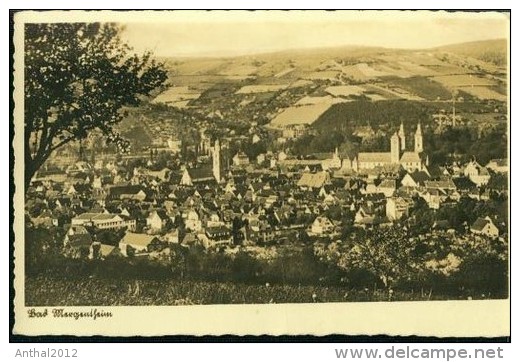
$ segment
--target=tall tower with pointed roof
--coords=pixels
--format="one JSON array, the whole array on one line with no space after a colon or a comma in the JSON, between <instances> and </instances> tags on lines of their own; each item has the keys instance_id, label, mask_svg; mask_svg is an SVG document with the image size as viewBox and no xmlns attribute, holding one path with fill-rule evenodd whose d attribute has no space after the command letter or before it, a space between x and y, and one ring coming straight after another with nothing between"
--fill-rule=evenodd
<instances>
[{"instance_id":1,"label":"tall tower with pointed roof","mask_svg":"<svg viewBox=\"0 0 520 362\"><path fill-rule=\"evenodd\" d=\"M212 158L213 164L213 174L215 179L219 184L221 181L221 170L220 151L221 151L220 147L220 143L218 139L215 142L213 150Z\"/></svg>"},{"instance_id":2,"label":"tall tower with pointed roof","mask_svg":"<svg viewBox=\"0 0 520 362\"><path fill-rule=\"evenodd\" d=\"M391 163L396 164L398 164L400 159L400 139L397 133L396 134L395 132L391 138Z\"/></svg>"},{"instance_id":3,"label":"tall tower with pointed roof","mask_svg":"<svg viewBox=\"0 0 520 362\"><path fill-rule=\"evenodd\" d=\"M400 139L400 145L401 151L404 151L406 147L406 139L403 122L401 122L399 130L398 135Z\"/></svg>"},{"instance_id":4,"label":"tall tower with pointed roof","mask_svg":"<svg viewBox=\"0 0 520 362\"><path fill-rule=\"evenodd\" d=\"M421 126L420 122L419 122L415 133L414 140L415 140L414 145L415 145L414 150L417 153L423 152L423 138Z\"/></svg>"}]
</instances>

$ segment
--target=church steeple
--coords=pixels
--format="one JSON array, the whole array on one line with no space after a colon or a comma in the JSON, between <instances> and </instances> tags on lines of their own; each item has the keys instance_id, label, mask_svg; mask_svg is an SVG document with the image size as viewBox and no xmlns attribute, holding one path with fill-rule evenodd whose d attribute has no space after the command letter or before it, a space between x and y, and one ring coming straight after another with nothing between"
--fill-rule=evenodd
<instances>
[{"instance_id":1,"label":"church steeple","mask_svg":"<svg viewBox=\"0 0 520 362\"><path fill-rule=\"evenodd\" d=\"M220 144L218 139L217 139L214 146L213 151L212 157L213 161L213 174L215 179L219 184L221 181L221 174L220 153Z\"/></svg>"},{"instance_id":2,"label":"church steeple","mask_svg":"<svg viewBox=\"0 0 520 362\"><path fill-rule=\"evenodd\" d=\"M394 133L392 137L391 138L391 163L396 164L398 164L400 160L400 139L397 133Z\"/></svg>"},{"instance_id":3,"label":"church steeple","mask_svg":"<svg viewBox=\"0 0 520 362\"><path fill-rule=\"evenodd\" d=\"M401 122L398 135L400 139L400 147L401 151L404 151L406 147L406 139L403 122L401 120Z\"/></svg>"},{"instance_id":4,"label":"church steeple","mask_svg":"<svg viewBox=\"0 0 520 362\"><path fill-rule=\"evenodd\" d=\"M414 149L416 153L424 152L423 151L423 138L421 126L420 122L419 122L415 133L414 140Z\"/></svg>"}]
</instances>

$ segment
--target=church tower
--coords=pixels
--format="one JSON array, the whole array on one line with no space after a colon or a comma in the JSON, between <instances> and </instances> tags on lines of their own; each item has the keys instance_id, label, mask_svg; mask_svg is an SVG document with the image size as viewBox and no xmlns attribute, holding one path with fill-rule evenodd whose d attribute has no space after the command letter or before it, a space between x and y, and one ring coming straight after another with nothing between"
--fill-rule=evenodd
<instances>
[{"instance_id":1,"label":"church tower","mask_svg":"<svg viewBox=\"0 0 520 362\"><path fill-rule=\"evenodd\" d=\"M336 146L333 156L334 161L335 160L339 160L340 159L338 149Z\"/></svg>"},{"instance_id":2,"label":"church tower","mask_svg":"<svg viewBox=\"0 0 520 362\"><path fill-rule=\"evenodd\" d=\"M400 145L401 151L404 151L406 147L406 143L404 127L403 123L401 122L399 131L398 135L400 139Z\"/></svg>"},{"instance_id":3,"label":"church tower","mask_svg":"<svg viewBox=\"0 0 520 362\"><path fill-rule=\"evenodd\" d=\"M416 153L424 152L423 151L423 138L421 126L420 122L419 121L415 135L415 145L414 149Z\"/></svg>"},{"instance_id":4,"label":"church tower","mask_svg":"<svg viewBox=\"0 0 520 362\"><path fill-rule=\"evenodd\" d=\"M400 139L397 133L396 134L395 132L391 138L391 163L394 164L398 164L400 160Z\"/></svg>"},{"instance_id":5,"label":"church tower","mask_svg":"<svg viewBox=\"0 0 520 362\"><path fill-rule=\"evenodd\" d=\"M219 184L221 181L221 172L220 155L220 151L221 151L220 147L220 143L218 139L217 138L214 145L212 158L213 164L213 174L215 179Z\"/></svg>"}]
</instances>

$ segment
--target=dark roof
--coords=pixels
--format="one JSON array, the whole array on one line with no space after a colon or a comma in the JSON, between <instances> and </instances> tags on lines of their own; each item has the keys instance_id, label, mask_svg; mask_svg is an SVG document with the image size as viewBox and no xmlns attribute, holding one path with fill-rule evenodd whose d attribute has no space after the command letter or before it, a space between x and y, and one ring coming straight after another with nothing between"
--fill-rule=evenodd
<instances>
[{"instance_id":1,"label":"dark roof","mask_svg":"<svg viewBox=\"0 0 520 362\"><path fill-rule=\"evenodd\" d=\"M111 196L118 197L121 195L125 194L129 194L131 195L139 193L142 189L144 191L142 186L138 185L125 185L123 186L113 186L109 188L109 193Z\"/></svg>"},{"instance_id":2,"label":"dark roof","mask_svg":"<svg viewBox=\"0 0 520 362\"><path fill-rule=\"evenodd\" d=\"M245 185L238 185L235 187L236 189L234 193L237 195L239 194L244 195L247 193L248 189Z\"/></svg>"},{"instance_id":3,"label":"dark roof","mask_svg":"<svg viewBox=\"0 0 520 362\"><path fill-rule=\"evenodd\" d=\"M422 171L416 171L414 172L409 174L416 183L420 185L424 185L424 182L429 180L430 178L430 177L426 172Z\"/></svg>"},{"instance_id":4,"label":"dark roof","mask_svg":"<svg viewBox=\"0 0 520 362\"><path fill-rule=\"evenodd\" d=\"M432 178L436 178L441 176L446 168L442 166L437 166L439 167L432 167L428 169L430 174Z\"/></svg>"},{"instance_id":5,"label":"dark roof","mask_svg":"<svg viewBox=\"0 0 520 362\"><path fill-rule=\"evenodd\" d=\"M480 231L484 229L484 228L490 221L484 218L480 218L480 217L472 224L471 229L473 230Z\"/></svg>"},{"instance_id":6,"label":"dark roof","mask_svg":"<svg viewBox=\"0 0 520 362\"><path fill-rule=\"evenodd\" d=\"M365 199L367 200L374 201L374 202L386 200L386 196L384 193L378 192L380 193L372 193L365 195Z\"/></svg>"},{"instance_id":7,"label":"dark roof","mask_svg":"<svg viewBox=\"0 0 520 362\"><path fill-rule=\"evenodd\" d=\"M233 174L232 178L236 185L237 184L244 183L247 177L247 175L237 175Z\"/></svg>"},{"instance_id":8,"label":"dark roof","mask_svg":"<svg viewBox=\"0 0 520 362\"><path fill-rule=\"evenodd\" d=\"M452 180L458 190L468 190L472 189L475 185L466 177L457 177Z\"/></svg>"},{"instance_id":9,"label":"dark roof","mask_svg":"<svg viewBox=\"0 0 520 362\"><path fill-rule=\"evenodd\" d=\"M150 213L150 215L155 211L157 214L162 220L169 219L169 217L166 212L165 210L161 209L156 209Z\"/></svg>"},{"instance_id":10,"label":"dark roof","mask_svg":"<svg viewBox=\"0 0 520 362\"><path fill-rule=\"evenodd\" d=\"M334 187L341 187L341 188L345 187L345 186L347 182L345 179L341 178L333 178L332 177L331 182Z\"/></svg>"},{"instance_id":11,"label":"dark roof","mask_svg":"<svg viewBox=\"0 0 520 362\"><path fill-rule=\"evenodd\" d=\"M197 168L187 169L188 172L192 181L192 182L203 181L207 181L214 178L212 169L207 167L203 167L205 168Z\"/></svg>"},{"instance_id":12,"label":"dark roof","mask_svg":"<svg viewBox=\"0 0 520 362\"><path fill-rule=\"evenodd\" d=\"M74 184L73 186L76 191L76 192L80 193L84 193L90 191L90 185L86 184L81 184L77 183L79 184Z\"/></svg>"},{"instance_id":13,"label":"dark roof","mask_svg":"<svg viewBox=\"0 0 520 362\"><path fill-rule=\"evenodd\" d=\"M214 196L215 192L213 189L208 189L201 187L200 187L195 190L199 193L202 198L206 199L211 198L211 200Z\"/></svg>"},{"instance_id":14,"label":"dark roof","mask_svg":"<svg viewBox=\"0 0 520 362\"><path fill-rule=\"evenodd\" d=\"M432 226L433 229L448 229L449 227L449 222L446 220L438 220L434 222Z\"/></svg>"},{"instance_id":15,"label":"dark roof","mask_svg":"<svg viewBox=\"0 0 520 362\"><path fill-rule=\"evenodd\" d=\"M61 198L57 198L56 201L56 202L60 201L58 202L63 206L69 206L71 203L71 199L67 197L68 198L64 198L60 197Z\"/></svg>"}]
</instances>

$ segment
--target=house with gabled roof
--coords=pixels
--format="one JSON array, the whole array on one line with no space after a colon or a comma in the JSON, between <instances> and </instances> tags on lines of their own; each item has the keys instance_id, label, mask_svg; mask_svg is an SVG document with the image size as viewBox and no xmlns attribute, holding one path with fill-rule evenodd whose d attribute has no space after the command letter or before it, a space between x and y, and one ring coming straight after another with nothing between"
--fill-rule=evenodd
<instances>
[{"instance_id":1,"label":"house with gabled roof","mask_svg":"<svg viewBox=\"0 0 520 362\"><path fill-rule=\"evenodd\" d=\"M71 198L69 197L59 197L55 199L55 204L58 209L65 210L71 207Z\"/></svg>"},{"instance_id":2,"label":"house with gabled roof","mask_svg":"<svg viewBox=\"0 0 520 362\"><path fill-rule=\"evenodd\" d=\"M115 246L111 245L103 244L99 242L94 242L90 245L89 254L89 259L99 259L103 260L108 258L112 258L122 256L122 254L119 248Z\"/></svg>"},{"instance_id":3,"label":"house with gabled roof","mask_svg":"<svg viewBox=\"0 0 520 362\"><path fill-rule=\"evenodd\" d=\"M331 183L330 176L328 172L323 171L318 173L303 173L300 179L298 180L297 185L299 187L309 189L321 189L324 185L328 185Z\"/></svg>"},{"instance_id":4,"label":"house with gabled roof","mask_svg":"<svg viewBox=\"0 0 520 362\"><path fill-rule=\"evenodd\" d=\"M258 181L253 181L255 182L251 182L248 187L254 194L258 193L267 188L267 184L266 182Z\"/></svg>"},{"instance_id":5,"label":"house with gabled roof","mask_svg":"<svg viewBox=\"0 0 520 362\"><path fill-rule=\"evenodd\" d=\"M464 175L470 179L473 183L480 187L486 185L491 177L489 172L486 168L482 166L475 160L473 160L466 165L464 169Z\"/></svg>"},{"instance_id":6,"label":"house with gabled roof","mask_svg":"<svg viewBox=\"0 0 520 362\"><path fill-rule=\"evenodd\" d=\"M96 176L95 176L92 183L92 187L95 189L101 189L106 185L110 185L113 181L113 176L109 173L102 173Z\"/></svg>"},{"instance_id":7,"label":"house with gabled roof","mask_svg":"<svg viewBox=\"0 0 520 362\"><path fill-rule=\"evenodd\" d=\"M91 191L90 185L86 184L77 183L70 186L67 192L68 195L89 195Z\"/></svg>"},{"instance_id":8,"label":"house with gabled roof","mask_svg":"<svg viewBox=\"0 0 520 362\"><path fill-rule=\"evenodd\" d=\"M132 256L140 254L147 253L154 251L160 251L167 247L167 242L160 240L157 236L139 233L135 233L127 231L122 239L119 244L122 255L127 256Z\"/></svg>"},{"instance_id":9,"label":"house with gabled roof","mask_svg":"<svg viewBox=\"0 0 520 362\"><path fill-rule=\"evenodd\" d=\"M425 188L430 189L440 189L444 191L453 191L457 190L457 188L455 184L451 178L444 178L446 179L436 180L430 180L424 181L424 184Z\"/></svg>"},{"instance_id":10,"label":"house with gabled roof","mask_svg":"<svg viewBox=\"0 0 520 362\"><path fill-rule=\"evenodd\" d=\"M448 199L448 193L443 189L427 188L427 189L420 193L420 197L424 199L430 208L438 210L443 203Z\"/></svg>"},{"instance_id":11,"label":"house with gabled roof","mask_svg":"<svg viewBox=\"0 0 520 362\"><path fill-rule=\"evenodd\" d=\"M232 158L233 164L233 165L238 166L244 166L249 165L250 161L249 162L249 158L244 152L240 151Z\"/></svg>"},{"instance_id":12,"label":"house with gabled roof","mask_svg":"<svg viewBox=\"0 0 520 362\"><path fill-rule=\"evenodd\" d=\"M88 230L83 226L75 225L71 225L65 236L63 244L64 244L64 249L67 255L71 257L76 258L87 256L89 253L90 248L93 241L92 237Z\"/></svg>"},{"instance_id":13,"label":"house with gabled roof","mask_svg":"<svg viewBox=\"0 0 520 362\"><path fill-rule=\"evenodd\" d=\"M387 198L393 196L397 188L397 184L396 180L392 179L384 179L376 186L375 193L383 193Z\"/></svg>"},{"instance_id":14,"label":"house with gabled roof","mask_svg":"<svg viewBox=\"0 0 520 362\"><path fill-rule=\"evenodd\" d=\"M364 223L366 223L371 220L373 221L376 215L376 210L374 206L371 204L365 203L361 205L360 205L355 215L354 222L359 224Z\"/></svg>"},{"instance_id":15,"label":"house with gabled roof","mask_svg":"<svg viewBox=\"0 0 520 362\"><path fill-rule=\"evenodd\" d=\"M161 232L165 230L171 223L171 218L167 214L165 210L161 209L157 209L150 212L150 213L146 219L146 223L147 227L149 227L152 232Z\"/></svg>"},{"instance_id":16,"label":"house with gabled roof","mask_svg":"<svg viewBox=\"0 0 520 362\"><path fill-rule=\"evenodd\" d=\"M139 185L120 185L118 186L113 186L109 187L108 192L108 198L112 199L127 200L144 201L149 199L149 191L144 188L143 186Z\"/></svg>"},{"instance_id":17,"label":"house with gabled roof","mask_svg":"<svg viewBox=\"0 0 520 362\"><path fill-rule=\"evenodd\" d=\"M497 173L507 173L509 170L508 160L506 159L491 159L485 167Z\"/></svg>"},{"instance_id":18,"label":"house with gabled roof","mask_svg":"<svg viewBox=\"0 0 520 362\"><path fill-rule=\"evenodd\" d=\"M236 190L236 186L233 180L231 178L226 184L223 189L224 192L228 193L232 193Z\"/></svg>"},{"instance_id":19,"label":"house with gabled roof","mask_svg":"<svg viewBox=\"0 0 520 362\"><path fill-rule=\"evenodd\" d=\"M318 216L313 222L310 227L310 234L320 236L322 236L330 234L334 231L334 225L333 223L328 217L324 216Z\"/></svg>"},{"instance_id":20,"label":"house with gabled roof","mask_svg":"<svg viewBox=\"0 0 520 362\"><path fill-rule=\"evenodd\" d=\"M425 186L425 182L430 180L430 176L424 171L417 171L417 170L413 172L408 172L403 178L401 181L401 185L407 187L412 187L416 188L423 187Z\"/></svg>"},{"instance_id":21,"label":"house with gabled roof","mask_svg":"<svg viewBox=\"0 0 520 362\"><path fill-rule=\"evenodd\" d=\"M495 225L490 217L486 216L485 218L480 217L471 225L470 230L473 234L482 235L490 237L499 237L499 229Z\"/></svg>"},{"instance_id":22,"label":"house with gabled roof","mask_svg":"<svg viewBox=\"0 0 520 362\"><path fill-rule=\"evenodd\" d=\"M231 245L232 243L231 230L225 226L221 225L222 226L207 227L205 230L203 243L206 248L221 246L227 245Z\"/></svg>"},{"instance_id":23,"label":"house with gabled roof","mask_svg":"<svg viewBox=\"0 0 520 362\"><path fill-rule=\"evenodd\" d=\"M201 213L197 209L191 208L189 208L183 216L184 218L185 216L185 224L186 228L192 231L198 231L202 230L202 217Z\"/></svg>"},{"instance_id":24,"label":"house with gabled roof","mask_svg":"<svg viewBox=\"0 0 520 362\"><path fill-rule=\"evenodd\" d=\"M92 237L86 227L81 225L71 225L68 230L65 236L64 241L64 246L70 245L72 246L76 243L83 244L89 246L92 241Z\"/></svg>"},{"instance_id":25,"label":"house with gabled roof","mask_svg":"<svg viewBox=\"0 0 520 362\"><path fill-rule=\"evenodd\" d=\"M402 197L392 197L387 199L386 206L386 214L387 218L391 221L399 220L403 217L408 215L409 209L413 206L413 202L411 199L407 199Z\"/></svg>"},{"instance_id":26,"label":"house with gabled roof","mask_svg":"<svg viewBox=\"0 0 520 362\"><path fill-rule=\"evenodd\" d=\"M324 185L319 189L318 196L322 198L326 198L328 195L332 195L335 193L334 189L332 185Z\"/></svg>"}]
</instances>

